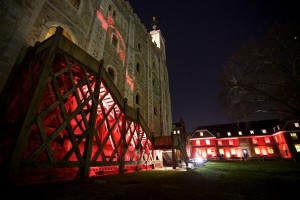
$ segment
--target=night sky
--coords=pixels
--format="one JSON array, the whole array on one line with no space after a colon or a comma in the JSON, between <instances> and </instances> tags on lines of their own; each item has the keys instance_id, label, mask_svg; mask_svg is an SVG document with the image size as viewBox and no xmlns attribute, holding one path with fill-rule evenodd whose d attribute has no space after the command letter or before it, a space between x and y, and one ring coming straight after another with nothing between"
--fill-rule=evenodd
<instances>
[{"instance_id":1,"label":"night sky","mask_svg":"<svg viewBox=\"0 0 300 200\"><path fill-rule=\"evenodd\" d=\"M200 126L229 123L233 122L226 115L222 109L217 98L219 87L220 73L222 68L226 63L230 55L249 39L259 37L272 24L279 22L291 22L300 21L300 0L294 0L269 1L263 0L212 0L208 1L198 0L188 0L184 1L172 0L129 0L134 12L138 15L148 31L152 30L151 25L151 20L154 15L158 20L158 26L166 41L166 51L171 97L171 102L173 122L179 122L181 117L185 122L186 127L189 132Z\"/></svg>"}]
</instances>

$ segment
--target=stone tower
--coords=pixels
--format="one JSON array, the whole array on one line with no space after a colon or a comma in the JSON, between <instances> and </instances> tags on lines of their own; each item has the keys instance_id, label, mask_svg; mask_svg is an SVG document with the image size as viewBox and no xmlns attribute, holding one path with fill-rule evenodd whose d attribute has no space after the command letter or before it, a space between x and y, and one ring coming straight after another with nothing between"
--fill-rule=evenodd
<instances>
[{"instance_id":1,"label":"stone tower","mask_svg":"<svg viewBox=\"0 0 300 200\"><path fill-rule=\"evenodd\" d=\"M170 97L168 72L166 64L165 42L160 31L155 28L149 33L136 14L128 1L122 0L29 0L17 1L13 0L11 1L4 1L1 6L1 13L5 13L2 17L0 25L2 29L0 40L1 45L0 70L0 92L2 90L10 73L12 68L20 62L25 54L28 47L32 46L38 42L42 42L53 34L58 26L62 27L64 30L63 34L70 40L97 60L103 59L105 68L122 95L131 107L140 109L140 113L155 136L165 136L170 135L172 128L171 102Z\"/></svg>"}]
</instances>

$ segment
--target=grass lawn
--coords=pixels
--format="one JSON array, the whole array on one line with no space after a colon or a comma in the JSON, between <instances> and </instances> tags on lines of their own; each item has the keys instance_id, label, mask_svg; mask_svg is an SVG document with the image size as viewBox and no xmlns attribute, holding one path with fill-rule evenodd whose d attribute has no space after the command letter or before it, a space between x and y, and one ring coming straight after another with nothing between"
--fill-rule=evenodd
<instances>
[{"instance_id":1,"label":"grass lawn","mask_svg":"<svg viewBox=\"0 0 300 200\"><path fill-rule=\"evenodd\" d=\"M187 199L185 200L216 199L232 200L247 199L251 199L255 200L264 199L285 199L300 199L300 162L286 161L209 161L202 167L193 170L183 171L169 170L171 171L160 171L154 170L103 176L84 181L60 182L56 183L35 185L19 186L12 188L7 199L19 198L32 200L35 199L75 200L83 199L87 200L118 199L136 199L145 200L149 199L158 200ZM298 197L293 196L298 195Z\"/></svg>"}]
</instances>

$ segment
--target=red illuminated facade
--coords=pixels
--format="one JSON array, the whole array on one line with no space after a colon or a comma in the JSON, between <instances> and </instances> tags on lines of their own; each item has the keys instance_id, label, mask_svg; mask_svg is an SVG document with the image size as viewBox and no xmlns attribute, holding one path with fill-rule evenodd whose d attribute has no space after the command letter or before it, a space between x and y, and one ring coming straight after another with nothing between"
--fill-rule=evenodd
<instances>
[{"instance_id":1,"label":"red illuminated facade","mask_svg":"<svg viewBox=\"0 0 300 200\"><path fill-rule=\"evenodd\" d=\"M208 160L213 159L289 159L300 160L300 127L299 129L300 120L291 121L285 122L277 120L263 120L263 121L218 125L199 127L194 132L189 140L191 154L191 158L201 157Z\"/></svg>"},{"instance_id":2,"label":"red illuminated facade","mask_svg":"<svg viewBox=\"0 0 300 200\"><path fill-rule=\"evenodd\" d=\"M82 0L74 1L66 0L60 1L56 0L46 1L33 0L26 3L18 1L7 1L3 4L4 8L14 8L14 12L3 12L3 27L12 27L2 34L3 53L0 59L0 123L2 130L0 136L0 179L25 182L29 180L36 181L67 179L85 178L104 174L156 168L163 166L163 152L168 150L169 145L155 147L156 138L171 137L172 121L168 74L164 39L160 30L147 31L127 0L108 0L96 1Z\"/></svg>"}]
</instances>

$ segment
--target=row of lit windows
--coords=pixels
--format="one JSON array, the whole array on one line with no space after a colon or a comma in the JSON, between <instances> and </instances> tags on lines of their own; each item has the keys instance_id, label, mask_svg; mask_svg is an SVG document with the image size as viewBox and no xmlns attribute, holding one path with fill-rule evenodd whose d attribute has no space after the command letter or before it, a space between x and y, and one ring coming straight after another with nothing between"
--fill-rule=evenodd
<instances>
[{"instance_id":1,"label":"row of lit windows","mask_svg":"<svg viewBox=\"0 0 300 200\"><path fill-rule=\"evenodd\" d=\"M267 133L267 130L266 129L262 129L261 132L263 133ZM250 134L254 134L255 133L254 130L250 130L249 132ZM227 133L227 136L231 136L231 132L229 130ZM238 135L243 135L242 131L238 131ZM217 133L217 136L220 137L220 133Z\"/></svg>"},{"instance_id":2,"label":"row of lit windows","mask_svg":"<svg viewBox=\"0 0 300 200\"><path fill-rule=\"evenodd\" d=\"M265 137L264 139L265 143L270 143L270 139L269 137ZM218 146L222 146L223 145L223 141L222 140L218 140L218 142L217 140ZM228 140L228 144L230 145L234 145L234 140ZM257 138L252 138L252 140L253 144L257 144ZM212 144L211 143L209 139L207 139L206 141L205 139L205 144L208 145ZM196 140L196 145L199 146L200 144L200 140Z\"/></svg>"}]
</instances>

